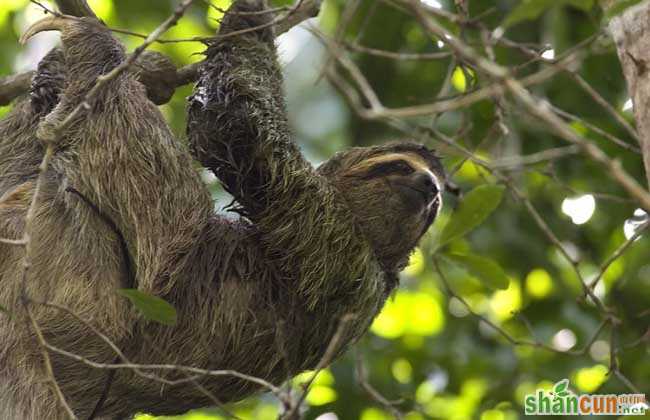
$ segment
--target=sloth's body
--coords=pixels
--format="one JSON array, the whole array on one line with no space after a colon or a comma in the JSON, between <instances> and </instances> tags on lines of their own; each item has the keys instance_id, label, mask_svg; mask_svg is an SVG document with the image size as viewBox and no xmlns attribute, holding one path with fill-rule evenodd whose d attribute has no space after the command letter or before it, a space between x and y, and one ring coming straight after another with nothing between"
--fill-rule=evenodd
<instances>
[{"instance_id":1,"label":"sloth's body","mask_svg":"<svg viewBox=\"0 0 650 420\"><path fill-rule=\"evenodd\" d=\"M411 250L433 220L440 205L438 180L443 171L430 151L411 143L350 150L315 170L303 158L289 136L272 33L267 29L209 45L204 71L189 108L188 134L193 153L206 167L211 168L237 200L242 219L233 223L213 213L209 192L192 167L192 157L171 134L164 120L133 75L123 74L109 85L59 142L41 190L31 238L31 263L25 289L30 298L64 305L104 332L133 363L166 363L212 369L232 369L277 383L319 362L343 315L355 314L343 333L342 348L363 334L393 288ZM34 135L40 119L42 132L69 114L97 78L124 60L123 49L110 33L94 22L55 21L62 34L66 81L49 75L64 64L58 52L41 63L31 101L23 101L0 125L0 197L0 237L21 238L24 217L33 193L37 162L43 149ZM19 247L0 244L0 304L14 312L13 318L0 317L0 418L33 419L65 418L45 378L41 356L20 304L24 250ZM121 418L140 411L171 415L213 403L192 383L166 387L127 370L118 371L101 415ZM84 325L56 309L33 304L34 315L49 343L97 362L112 363L116 354ZM88 415L103 390L106 371L93 369L69 358L52 353L55 374L67 400L80 418ZM178 324L172 327L144 321L115 289L130 286L166 299L178 309ZM199 380L222 402L238 400L260 389L256 384L232 377ZM223 32L254 26L269 15L228 15L221 26ZM127 245L129 258L124 258L118 235L105 218L114 222ZM239 2L235 8L260 7L261 2ZM99 209L103 217L69 188L76 190ZM187 377L179 373L157 372L173 380ZM130 266L136 284L128 285Z\"/></svg>"}]
</instances>

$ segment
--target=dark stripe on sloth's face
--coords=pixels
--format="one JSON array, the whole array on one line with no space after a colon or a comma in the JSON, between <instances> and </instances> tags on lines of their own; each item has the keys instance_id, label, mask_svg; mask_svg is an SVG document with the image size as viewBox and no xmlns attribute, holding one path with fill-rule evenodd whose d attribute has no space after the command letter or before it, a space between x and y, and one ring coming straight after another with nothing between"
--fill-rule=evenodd
<instances>
[{"instance_id":1,"label":"dark stripe on sloth's face","mask_svg":"<svg viewBox=\"0 0 650 420\"><path fill-rule=\"evenodd\" d=\"M394 175L407 176L415 172L414 168L405 160L400 159L391 161L378 163L370 167L370 168L363 177L365 179L370 179L382 176L390 175Z\"/></svg>"}]
</instances>

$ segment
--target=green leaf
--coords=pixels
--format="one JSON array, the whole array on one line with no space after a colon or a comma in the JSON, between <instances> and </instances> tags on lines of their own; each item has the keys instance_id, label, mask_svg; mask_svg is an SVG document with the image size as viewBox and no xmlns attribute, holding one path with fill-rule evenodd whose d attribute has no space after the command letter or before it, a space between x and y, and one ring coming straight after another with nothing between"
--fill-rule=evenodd
<instances>
[{"instance_id":1,"label":"green leaf","mask_svg":"<svg viewBox=\"0 0 650 420\"><path fill-rule=\"evenodd\" d=\"M454 254L445 254L446 257L467 269L468 271L482 280L486 286L492 289L507 289L509 284L509 279L499 264L490 259L474 255L462 254L452 253Z\"/></svg>"},{"instance_id":2,"label":"green leaf","mask_svg":"<svg viewBox=\"0 0 650 420\"><path fill-rule=\"evenodd\" d=\"M609 8L607 10L605 14L606 19L610 19L622 13L629 8L641 2L641 0L620 0Z\"/></svg>"},{"instance_id":3,"label":"green leaf","mask_svg":"<svg viewBox=\"0 0 650 420\"><path fill-rule=\"evenodd\" d=\"M175 308L170 304L161 298L147 294L135 289L118 289L118 293L128 298L133 304L143 315L147 319L166 325L172 326L176 324L177 320L177 314Z\"/></svg>"},{"instance_id":4,"label":"green leaf","mask_svg":"<svg viewBox=\"0 0 650 420\"><path fill-rule=\"evenodd\" d=\"M526 20L532 20L537 18L543 13L554 6L570 5L586 12L592 9L594 5L594 0L524 0L508 15L504 21L503 26L508 27Z\"/></svg>"},{"instance_id":5,"label":"green leaf","mask_svg":"<svg viewBox=\"0 0 650 420\"><path fill-rule=\"evenodd\" d=\"M591 10L593 8L594 4L594 0L565 0L566 4L570 5L583 11L587 12Z\"/></svg>"},{"instance_id":6,"label":"green leaf","mask_svg":"<svg viewBox=\"0 0 650 420\"><path fill-rule=\"evenodd\" d=\"M466 195L456 211L452 215L449 221L444 227L439 240L438 247L439 248L456 239L465 235L485 221L490 214L497 208L503 197L504 187L497 185L483 185L475 188Z\"/></svg>"},{"instance_id":7,"label":"green leaf","mask_svg":"<svg viewBox=\"0 0 650 420\"><path fill-rule=\"evenodd\" d=\"M560 3L556 0L524 0L508 15L503 23L502 27L509 27L525 20L534 20L551 7Z\"/></svg>"}]
</instances>

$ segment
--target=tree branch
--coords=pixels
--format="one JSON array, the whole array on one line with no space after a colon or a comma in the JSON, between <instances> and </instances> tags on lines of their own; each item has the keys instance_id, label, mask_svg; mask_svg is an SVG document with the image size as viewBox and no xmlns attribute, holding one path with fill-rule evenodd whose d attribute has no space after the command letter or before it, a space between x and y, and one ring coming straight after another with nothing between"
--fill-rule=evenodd
<instances>
[{"instance_id":1,"label":"tree branch","mask_svg":"<svg viewBox=\"0 0 650 420\"><path fill-rule=\"evenodd\" d=\"M650 76L648 72L650 41L650 23L647 18L650 11L650 2L644 1L637 5L629 8L623 13L612 18L609 23L609 28L616 45L618 54L627 84L629 93L634 105L634 114L639 135L639 141L642 151L648 184L650 186ZM620 2L610 1L601 1L602 7L612 7Z\"/></svg>"},{"instance_id":2,"label":"tree branch","mask_svg":"<svg viewBox=\"0 0 650 420\"><path fill-rule=\"evenodd\" d=\"M30 71L21 73L3 78L0 78L0 106L8 105L12 100L28 91L31 83L31 80L35 72L33 71Z\"/></svg>"},{"instance_id":3,"label":"tree branch","mask_svg":"<svg viewBox=\"0 0 650 420\"><path fill-rule=\"evenodd\" d=\"M148 95L153 102L159 105L166 103L171 99L174 89L194 82L198 79L200 63L194 63L178 69L175 76L169 74L168 67L172 60L163 54L157 54L159 57L147 56L142 56L136 65L147 70L139 74L139 79L147 88ZM306 20L317 15L323 0L297 0L294 6L290 8L288 12L273 22L276 27L276 35L282 34ZM0 106L7 105L16 98L28 91L34 72L30 71L10 76L0 79ZM76 16L95 16L84 0L56 0L61 12ZM161 84L171 91L161 95ZM201 42L200 38L192 42Z\"/></svg>"}]
</instances>

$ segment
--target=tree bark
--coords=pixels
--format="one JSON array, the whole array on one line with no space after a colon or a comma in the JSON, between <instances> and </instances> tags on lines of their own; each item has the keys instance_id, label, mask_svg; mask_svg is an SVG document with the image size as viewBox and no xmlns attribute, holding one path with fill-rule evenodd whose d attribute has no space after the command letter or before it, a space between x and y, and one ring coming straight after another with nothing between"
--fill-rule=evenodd
<instances>
[{"instance_id":1,"label":"tree bark","mask_svg":"<svg viewBox=\"0 0 650 420\"><path fill-rule=\"evenodd\" d=\"M622 13L611 18L609 25L609 29L614 40L627 84L630 96L634 105L634 113L640 145L642 151L647 180L650 187L650 36L650 1L645 0L627 9ZM601 4L606 11L621 4L621 0L602 0Z\"/></svg>"},{"instance_id":2,"label":"tree bark","mask_svg":"<svg viewBox=\"0 0 650 420\"><path fill-rule=\"evenodd\" d=\"M32 71L26 72L10 76L4 78L0 78L0 106L8 105L14 99L29 90L29 89L34 72Z\"/></svg>"}]
</instances>

